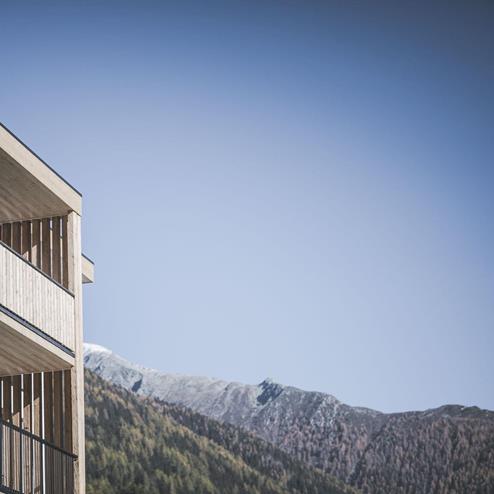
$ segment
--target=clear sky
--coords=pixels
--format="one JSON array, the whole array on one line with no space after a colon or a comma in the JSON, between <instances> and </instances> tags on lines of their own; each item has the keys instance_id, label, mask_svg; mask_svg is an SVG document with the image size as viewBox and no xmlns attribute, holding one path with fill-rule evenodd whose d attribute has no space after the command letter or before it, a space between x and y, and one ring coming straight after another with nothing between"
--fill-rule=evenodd
<instances>
[{"instance_id":1,"label":"clear sky","mask_svg":"<svg viewBox=\"0 0 494 494\"><path fill-rule=\"evenodd\" d=\"M0 119L84 194L84 251L97 262L97 284L85 288L85 340L105 345L133 361L162 370L256 383L268 376L282 383L328 392L348 403L390 411L428 408L451 402L494 409L494 4L490 2L406 2L212 1L1 2Z\"/></svg>"}]
</instances>

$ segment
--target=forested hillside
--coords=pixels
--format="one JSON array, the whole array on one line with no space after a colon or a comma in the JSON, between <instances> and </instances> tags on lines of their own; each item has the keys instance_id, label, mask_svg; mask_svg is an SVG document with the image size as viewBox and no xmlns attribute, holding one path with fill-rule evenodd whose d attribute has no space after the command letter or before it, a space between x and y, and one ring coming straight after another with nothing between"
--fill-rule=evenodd
<instances>
[{"instance_id":1,"label":"forested hillside","mask_svg":"<svg viewBox=\"0 0 494 494\"><path fill-rule=\"evenodd\" d=\"M494 412L473 407L450 405L424 411L387 414L373 410L346 405L330 395L302 390L266 380L258 385L248 385L201 377L168 374L136 365L99 346L85 345L85 365L108 381L119 385L143 399L160 400L164 412L197 434L205 436L242 458L251 467L268 476L263 467L270 472L276 472L273 461L266 463L265 455L275 458L283 451L296 461L323 471L360 490L365 494L384 493L465 493L492 494L494 490ZM293 473L303 465L290 465L285 458L282 466ZM268 453L266 443L255 443L258 437L274 447L273 453ZM251 453L250 440L255 442Z\"/></svg>"},{"instance_id":2,"label":"forested hillside","mask_svg":"<svg viewBox=\"0 0 494 494\"><path fill-rule=\"evenodd\" d=\"M140 398L103 380L91 372L86 370L86 446L88 494L329 494L351 493L355 491L321 472L293 459L273 446L233 426L227 426L187 410Z\"/></svg>"}]
</instances>

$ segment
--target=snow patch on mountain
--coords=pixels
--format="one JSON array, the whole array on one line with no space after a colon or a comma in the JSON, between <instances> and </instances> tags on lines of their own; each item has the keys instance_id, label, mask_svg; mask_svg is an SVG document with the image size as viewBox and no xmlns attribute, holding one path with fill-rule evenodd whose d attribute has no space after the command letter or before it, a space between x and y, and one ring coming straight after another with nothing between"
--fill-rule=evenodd
<instances>
[{"instance_id":1,"label":"snow patch on mountain","mask_svg":"<svg viewBox=\"0 0 494 494\"><path fill-rule=\"evenodd\" d=\"M84 354L89 353L105 353L109 354L113 352L110 350L100 345L91 343L84 343L83 348Z\"/></svg>"}]
</instances>

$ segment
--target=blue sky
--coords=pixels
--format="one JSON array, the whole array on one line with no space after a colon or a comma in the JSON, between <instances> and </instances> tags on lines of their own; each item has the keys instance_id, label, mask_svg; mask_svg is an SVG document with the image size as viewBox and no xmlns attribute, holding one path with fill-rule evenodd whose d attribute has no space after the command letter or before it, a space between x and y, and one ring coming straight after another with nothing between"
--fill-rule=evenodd
<instances>
[{"instance_id":1,"label":"blue sky","mask_svg":"<svg viewBox=\"0 0 494 494\"><path fill-rule=\"evenodd\" d=\"M494 408L494 236L493 89L494 7L488 2L415 3L297 2L280 0L240 2L2 2L1 120L84 194L84 249L97 263L97 283L85 289L85 340L100 343L134 361L164 370L255 383L269 376L283 383L331 393L347 403L391 411L428 408L450 402Z\"/></svg>"}]
</instances>

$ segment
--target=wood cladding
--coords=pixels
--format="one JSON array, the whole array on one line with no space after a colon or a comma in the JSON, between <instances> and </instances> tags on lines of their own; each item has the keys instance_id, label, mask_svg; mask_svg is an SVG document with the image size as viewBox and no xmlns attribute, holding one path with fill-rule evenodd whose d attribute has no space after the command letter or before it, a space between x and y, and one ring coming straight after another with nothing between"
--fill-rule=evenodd
<instances>
[{"instance_id":1,"label":"wood cladding","mask_svg":"<svg viewBox=\"0 0 494 494\"><path fill-rule=\"evenodd\" d=\"M37 244L37 250L29 249L23 254L27 257L26 262L0 243L0 304L71 350L75 350L75 308L73 295L47 277L50 276L54 265L58 266L55 273L61 280L63 276L62 261L60 257L56 257L51 254L54 250L46 248L46 241L52 237L47 237ZM22 231L22 226L13 224L3 224L1 229L2 241L12 249L16 246L22 246L22 234L20 241L8 243L9 234L13 241L12 231ZM39 250L41 246L41 265L46 276L34 269L28 258L39 257ZM37 228L29 231L36 233L30 238L37 239ZM19 247L18 256L22 255Z\"/></svg>"},{"instance_id":2,"label":"wood cladding","mask_svg":"<svg viewBox=\"0 0 494 494\"><path fill-rule=\"evenodd\" d=\"M64 425L72 421L71 371L58 371L0 378L0 464L0 488L5 487L14 492L20 492L24 494L72 494L74 490L74 457L72 453L73 444L71 430Z\"/></svg>"}]
</instances>

